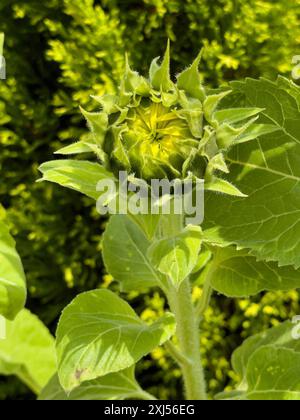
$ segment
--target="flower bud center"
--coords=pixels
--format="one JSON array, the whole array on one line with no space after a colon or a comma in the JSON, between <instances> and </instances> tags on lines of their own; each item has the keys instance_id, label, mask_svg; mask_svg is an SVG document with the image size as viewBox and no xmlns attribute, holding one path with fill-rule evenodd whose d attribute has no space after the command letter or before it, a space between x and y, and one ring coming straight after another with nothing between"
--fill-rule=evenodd
<instances>
[{"instance_id":1,"label":"flower bud center","mask_svg":"<svg viewBox=\"0 0 300 420\"><path fill-rule=\"evenodd\" d=\"M163 153L167 158L167 153L174 152L179 139L188 138L191 136L187 122L178 116L176 109L165 108L161 103L152 103L148 106L140 106L132 110L132 114L128 120L128 129L129 137L137 143L140 143L141 151L148 153L155 157L162 157Z\"/></svg>"}]
</instances>

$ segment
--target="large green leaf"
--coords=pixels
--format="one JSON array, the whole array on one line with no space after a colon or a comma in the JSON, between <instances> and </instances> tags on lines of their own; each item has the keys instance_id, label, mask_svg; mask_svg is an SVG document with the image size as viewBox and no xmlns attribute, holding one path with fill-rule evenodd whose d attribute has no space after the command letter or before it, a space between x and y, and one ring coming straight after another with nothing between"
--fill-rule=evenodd
<instances>
[{"instance_id":1,"label":"large green leaf","mask_svg":"<svg viewBox=\"0 0 300 420\"><path fill-rule=\"evenodd\" d=\"M268 400L272 401L285 400L300 400L300 353L293 350L271 346L266 346L258 349L250 359L247 368L246 382L247 386L247 391L241 391L224 393L217 396L217 399L230 400Z\"/></svg>"},{"instance_id":2,"label":"large green leaf","mask_svg":"<svg viewBox=\"0 0 300 420\"><path fill-rule=\"evenodd\" d=\"M202 231L199 227L193 226L189 226L178 235L157 241L153 243L148 252L149 259L155 268L163 274L168 276L174 285L177 287L190 275L197 264L202 242Z\"/></svg>"},{"instance_id":3,"label":"large green leaf","mask_svg":"<svg viewBox=\"0 0 300 420\"><path fill-rule=\"evenodd\" d=\"M269 345L273 345L273 346L296 350L300 352L300 340L295 340L292 335L292 331L295 326L292 322L288 321L273 328L251 337L244 341L244 342L234 353L232 359L232 363L235 371L239 374L241 378L245 377L246 373L247 367L249 360L256 350L262 347Z\"/></svg>"},{"instance_id":4,"label":"large green leaf","mask_svg":"<svg viewBox=\"0 0 300 420\"><path fill-rule=\"evenodd\" d=\"M115 279L120 282L123 291L138 290L143 290L149 287L158 286L161 280L158 273L154 269L147 256L147 252L151 243L137 224L132 221L130 217L123 215L114 215L110 220L103 238L103 255L105 264L108 271Z\"/></svg>"},{"instance_id":5,"label":"large green leaf","mask_svg":"<svg viewBox=\"0 0 300 420\"><path fill-rule=\"evenodd\" d=\"M233 355L232 362L235 372L241 377L241 383L237 392L220 394L217 398L221 399L248 400L300 400L300 340L295 339L294 329L299 327L291 322L285 322L285 323L256 335L246 340L241 347L236 350Z\"/></svg>"},{"instance_id":6,"label":"large green leaf","mask_svg":"<svg viewBox=\"0 0 300 420\"><path fill-rule=\"evenodd\" d=\"M0 314L9 319L13 319L24 306L26 298L26 282L22 264L15 247L15 243L10 234L6 224L0 220Z\"/></svg>"},{"instance_id":7,"label":"large green leaf","mask_svg":"<svg viewBox=\"0 0 300 420\"><path fill-rule=\"evenodd\" d=\"M86 161L66 160L54 160L41 165L39 169L43 175L42 181L48 181L56 183L60 185L80 192L96 200L99 198L100 194L97 190L97 185L101 180L114 179L113 175L102 167L100 164Z\"/></svg>"},{"instance_id":8,"label":"large green leaf","mask_svg":"<svg viewBox=\"0 0 300 420\"><path fill-rule=\"evenodd\" d=\"M39 396L39 400L120 400L140 398L143 396L143 392L136 381L134 371L134 367L129 368L116 373L109 374L103 377L90 381L84 383L79 387L67 395L61 386L57 374L52 378Z\"/></svg>"},{"instance_id":9,"label":"large green leaf","mask_svg":"<svg viewBox=\"0 0 300 420\"><path fill-rule=\"evenodd\" d=\"M6 340L0 340L0 374L5 375L15 375L19 378L36 393L39 393L56 371L56 364L54 340L47 329L39 319L25 309L19 313L14 321L7 321L6 332Z\"/></svg>"},{"instance_id":10,"label":"large green leaf","mask_svg":"<svg viewBox=\"0 0 300 420\"><path fill-rule=\"evenodd\" d=\"M254 355L250 359L247 370L247 381L248 385L247 400L300 400L300 353L290 349L278 348L271 346L266 346L256 351Z\"/></svg>"},{"instance_id":11,"label":"large green leaf","mask_svg":"<svg viewBox=\"0 0 300 420\"><path fill-rule=\"evenodd\" d=\"M148 325L141 321L132 308L123 300L115 294L107 290L97 290L79 295L63 312L57 331L57 339L58 371L61 384L66 391L71 391L77 387L83 382L128 368L159 345L169 339L175 333L175 323L173 315L167 314L152 325Z\"/></svg>"},{"instance_id":12,"label":"large green leaf","mask_svg":"<svg viewBox=\"0 0 300 420\"><path fill-rule=\"evenodd\" d=\"M213 270L211 277L211 285L217 291L229 297L244 297L258 294L263 291L284 290L296 289L300 287L300 270L295 270L292 266L278 267L278 263L258 261L245 250L238 251L233 247L219 248L215 253L215 260L212 262Z\"/></svg>"},{"instance_id":13,"label":"large green leaf","mask_svg":"<svg viewBox=\"0 0 300 420\"><path fill-rule=\"evenodd\" d=\"M257 140L234 147L230 153L227 160L230 165L230 181L249 197L241 199L207 193L205 230L208 238L213 242L221 244L237 244L238 246L251 249L252 253L260 259L270 261L278 261L280 265L293 265L300 268L300 108L299 98L300 88L285 80L284 84L281 78L276 84L266 80L253 80L249 79L244 82L232 84L235 94L231 101L236 100L236 106L247 106L263 108L260 123L273 124L278 128L277 132L263 136Z\"/></svg>"}]
</instances>

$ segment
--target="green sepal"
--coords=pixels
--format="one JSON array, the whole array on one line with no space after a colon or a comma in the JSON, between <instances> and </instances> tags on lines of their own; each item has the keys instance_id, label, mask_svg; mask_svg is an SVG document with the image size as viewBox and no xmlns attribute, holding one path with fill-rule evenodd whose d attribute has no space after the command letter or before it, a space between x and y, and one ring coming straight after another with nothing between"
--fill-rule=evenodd
<instances>
[{"instance_id":1,"label":"green sepal","mask_svg":"<svg viewBox=\"0 0 300 420\"><path fill-rule=\"evenodd\" d=\"M223 99L231 93L231 91L229 90L218 94L208 96L205 100L203 106L204 114L207 121L214 126L216 121L215 122L214 114L218 106Z\"/></svg>"},{"instance_id":2,"label":"green sepal","mask_svg":"<svg viewBox=\"0 0 300 420\"><path fill-rule=\"evenodd\" d=\"M219 110L214 113L214 119L220 124L226 123L232 125L230 124L235 124L245 120L252 117L256 116L265 110L262 108L231 108L233 109L229 109Z\"/></svg>"},{"instance_id":3,"label":"green sepal","mask_svg":"<svg viewBox=\"0 0 300 420\"><path fill-rule=\"evenodd\" d=\"M131 165L129 157L127 152L122 142L122 132L125 130L124 127L112 127L111 129L114 140L114 146L113 150L111 154L112 158L116 160L123 168L129 171L131 171Z\"/></svg>"},{"instance_id":4,"label":"green sepal","mask_svg":"<svg viewBox=\"0 0 300 420\"><path fill-rule=\"evenodd\" d=\"M219 153L208 162L206 171L205 176L206 181L210 181L213 177L215 171L220 171L227 174L229 173L229 170L225 161L225 159L222 153Z\"/></svg>"},{"instance_id":5,"label":"green sepal","mask_svg":"<svg viewBox=\"0 0 300 420\"><path fill-rule=\"evenodd\" d=\"M202 56L202 51L201 51L191 66L187 69L177 76L177 87L181 90L183 90L191 96L198 99L202 102L204 101L206 97L204 88L202 85L201 77L198 69Z\"/></svg>"},{"instance_id":6,"label":"green sepal","mask_svg":"<svg viewBox=\"0 0 300 420\"><path fill-rule=\"evenodd\" d=\"M102 108L104 113L111 114L118 112L119 110L117 104L118 106L118 96L109 94L108 94L101 97L97 96L91 96L94 100L101 104Z\"/></svg>"},{"instance_id":7,"label":"green sepal","mask_svg":"<svg viewBox=\"0 0 300 420\"><path fill-rule=\"evenodd\" d=\"M187 120L189 128L192 134L195 138L201 139L203 134L203 111L201 110L190 110L188 111L181 111L181 115Z\"/></svg>"},{"instance_id":8,"label":"green sepal","mask_svg":"<svg viewBox=\"0 0 300 420\"><path fill-rule=\"evenodd\" d=\"M150 80L151 84L155 90L160 91L161 89L165 92L169 92L175 86L171 80L170 75L170 41L168 41L168 45L161 65L158 65L159 57L153 60L150 67Z\"/></svg>"},{"instance_id":9,"label":"green sepal","mask_svg":"<svg viewBox=\"0 0 300 420\"><path fill-rule=\"evenodd\" d=\"M279 130L279 128L273 125L269 124L252 124L246 128L240 136L236 139L235 144L239 144L248 142L256 139L265 135L270 134Z\"/></svg>"},{"instance_id":10,"label":"green sepal","mask_svg":"<svg viewBox=\"0 0 300 420\"><path fill-rule=\"evenodd\" d=\"M123 79L123 85L122 85L125 91L126 92L131 93L135 95L137 94L143 96L149 96L151 88L151 87L149 83L146 79L139 75L139 73L132 70L130 67L127 54L126 55L125 61L126 63L126 68L125 73Z\"/></svg>"},{"instance_id":11,"label":"green sepal","mask_svg":"<svg viewBox=\"0 0 300 420\"><path fill-rule=\"evenodd\" d=\"M178 95L177 91L170 93L162 91L161 92L161 101L164 107L169 108L173 106L177 103L178 99Z\"/></svg>"},{"instance_id":12,"label":"green sepal","mask_svg":"<svg viewBox=\"0 0 300 420\"><path fill-rule=\"evenodd\" d=\"M210 191L219 192L227 195L239 197L243 197L244 198L248 196L244 194L239 190L239 189L229 182L225 180L220 178L214 177L213 179L206 183L205 184L205 189Z\"/></svg>"},{"instance_id":13,"label":"green sepal","mask_svg":"<svg viewBox=\"0 0 300 420\"><path fill-rule=\"evenodd\" d=\"M82 113L87 121L89 127L94 137L95 142L98 146L103 147L104 142L106 134L108 127L108 118L107 114L103 112L93 113L85 111L83 108L80 108Z\"/></svg>"},{"instance_id":14,"label":"green sepal","mask_svg":"<svg viewBox=\"0 0 300 420\"><path fill-rule=\"evenodd\" d=\"M259 118L255 116L255 118L247 122L244 126L238 127L237 128L233 127L228 124L224 124L217 129L216 133L217 143L219 148L222 149L229 149L232 145L236 144L237 140L241 138L242 134L246 132L246 130L252 126L254 122ZM257 138L257 135L254 135L251 139Z\"/></svg>"},{"instance_id":15,"label":"green sepal","mask_svg":"<svg viewBox=\"0 0 300 420\"><path fill-rule=\"evenodd\" d=\"M71 155L87 153L91 152L91 148L87 143L80 141L67 146L60 149L55 152L55 154L66 155Z\"/></svg>"}]
</instances>

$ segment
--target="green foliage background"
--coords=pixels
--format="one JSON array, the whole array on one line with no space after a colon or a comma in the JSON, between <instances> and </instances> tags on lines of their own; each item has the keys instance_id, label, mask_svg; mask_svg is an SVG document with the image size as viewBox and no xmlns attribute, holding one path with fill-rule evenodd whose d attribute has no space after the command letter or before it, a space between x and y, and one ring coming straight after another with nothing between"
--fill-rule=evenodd
<instances>
[{"instance_id":1,"label":"green foliage background","mask_svg":"<svg viewBox=\"0 0 300 420\"><path fill-rule=\"evenodd\" d=\"M212 86L246 76L275 78L278 73L290 75L292 57L297 54L300 41L300 0L159 0L47 0L2 0L0 6L0 32L6 33L5 52L8 79L0 82L0 167L1 171L0 200L7 210L9 219L27 274L29 293L28 307L54 330L56 320L62 308L79 292L110 283L103 270L99 244L104 221L99 218L89 200L50 184L34 183L38 177L37 166L50 158L54 150L79 138L87 131L77 105L90 107L89 94L101 95L116 90L116 83L123 71L125 51L129 54L132 65L141 72L147 68L152 58L161 54L168 37L172 40L173 72L182 70L204 45L202 72L205 78ZM300 313L298 292L268 293L255 299L233 302L216 296L206 316L202 341L205 362L208 372L210 392L216 393L236 380L229 363L231 353L248 335ZM158 350L138 368L142 384L162 398L180 398L179 373L163 351ZM0 399L33 398L25 387L13 378L1 378L0 383ZM156 293L146 299L150 307L141 314L145 318L154 317L163 310L164 302ZM133 304L142 308L143 304L132 295ZM202 292L195 288L195 299ZM163 383L158 389L154 386Z\"/></svg>"}]
</instances>

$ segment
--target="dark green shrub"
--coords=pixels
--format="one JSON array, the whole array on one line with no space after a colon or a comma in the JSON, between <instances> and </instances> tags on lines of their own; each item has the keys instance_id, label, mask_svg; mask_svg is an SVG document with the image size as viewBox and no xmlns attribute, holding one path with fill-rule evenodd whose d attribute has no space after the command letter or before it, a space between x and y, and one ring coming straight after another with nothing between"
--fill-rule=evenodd
<instances>
[{"instance_id":1,"label":"dark green shrub","mask_svg":"<svg viewBox=\"0 0 300 420\"><path fill-rule=\"evenodd\" d=\"M125 37L126 48L131 52L135 62L143 64L146 69L152 56L158 55L167 36L173 41L173 50L172 55L175 60L176 70L181 70L183 65L189 65L191 56L195 56L201 47L205 46L203 72L212 83L248 76L258 77L263 76L272 78L279 73L284 74L289 73L291 66L291 59L297 52L300 36L299 23L300 1L296 0L277 1L267 0L214 0L144 0L140 1L128 0L107 0L102 2L112 10L119 8L121 22L135 30L130 32L130 37ZM139 48L145 42L146 48Z\"/></svg>"}]
</instances>

